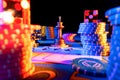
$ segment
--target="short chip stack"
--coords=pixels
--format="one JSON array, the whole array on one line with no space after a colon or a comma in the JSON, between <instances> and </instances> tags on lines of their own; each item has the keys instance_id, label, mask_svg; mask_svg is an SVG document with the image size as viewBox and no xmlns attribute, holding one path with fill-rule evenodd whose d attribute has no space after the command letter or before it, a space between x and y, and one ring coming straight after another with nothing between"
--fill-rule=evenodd
<instances>
[{"instance_id":1,"label":"short chip stack","mask_svg":"<svg viewBox=\"0 0 120 80\"><path fill-rule=\"evenodd\" d=\"M34 67L31 61L32 53L32 49L31 51L32 45L32 43L30 37L31 31L30 26L26 25L14 25L14 27L11 23L11 25L3 24L5 25L0 26L0 80L21 80L29 76L33 73L34 69Z\"/></svg>"},{"instance_id":2,"label":"short chip stack","mask_svg":"<svg viewBox=\"0 0 120 80\"><path fill-rule=\"evenodd\" d=\"M100 56L103 49L101 45L98 43L99 37L97 34L95 34L97 28L97 24L95 23L80 23L78 33L80 33L81 37L80 35L81 39L81 41L83 45L83 54L85 55L89 55Z\"/></svg>"},{"instance_id":3,"label":"short chip stack","mask_svg":"<svg viewBox=\"0 0 120 80\"><path fill-rule=\"evenodd\" d=\"M99 39L98 41L101 46L103 47L103 51L101 55L104 56L108 56L109 55L110 47L108 43L107 42L107 33L109 33L105 31L106 23L104 22L99 22L95 33L98 35Z\"/></svg>"},{"instance_id":4,"label":"short chip stack","mask_svg":"<svg viewBox=\"0 0 120 80\"><path fill-rule=\"evenodd\" d=\"M54 27L50 26L46 27L46 39L54 39L55 35L54 37Z\"/></svg>"},{"instance_id":5,"label":"short chip stack","mask_svg":"<svg viewBox=\"0 0 120 80\"><path fill-rule=\"evenodd\" d=\"M120 74L120 70L119 72L120 68L120 36L119 38L120 34L120 6L113 8L106 11L105 15L108 19L113 27L113 29L112 34L110 48L111 46L110 51L110 55L108 59L108 63L107 74L108 80L120 80L120 76L119 78Z\"/></svg>"}]
</instances>

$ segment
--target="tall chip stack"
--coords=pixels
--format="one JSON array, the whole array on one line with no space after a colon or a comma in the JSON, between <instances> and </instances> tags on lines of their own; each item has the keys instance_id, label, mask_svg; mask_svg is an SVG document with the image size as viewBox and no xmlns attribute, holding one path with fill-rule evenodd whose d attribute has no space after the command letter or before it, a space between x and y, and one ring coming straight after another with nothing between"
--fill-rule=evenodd
<instances>
[{"instance_id":1,"label":"tall chip stack","mask_svg":"<svg viewBox=\"0 0 120 80\"><path fill-rule=\"evenodd\" d=\"M4 25L0 26L0 46L1 44L0 49L0 80L20 80L25 78L31 75L34 70L34 67L31 61L32 53L31 49L32 47L32 43L30 37L31 32L30 27L31 26L25 25L19 25L15 26L17 25L12 26L14 25L2 24Z\"/></svg>"},{"instance_id":2,"label":"tall chip stack","mask_svg":"<svg viewBox=\"0 0 120 80\"><path fill-rule=\"evenodd\" d=\"M33 74L35 68L33 64L32 63L31 59L32 55L32 44L33 44L31 40L30 34L32 33L32 29L30 25L24 24L21 22L18 24L19 23L15 21L17 19L17 20L18 21L22 21L22 19L18 19L17 18L13 19L14 18L13 15L8 15L10 16L5 17L5 20L4 17L2 17L3 20L3 24L0 25L0 80L22 80L26 78L31 75L32 75L32 72ZM4 15L5 16L10 12L8 11L7 10L6 14L2 14L2 16ZM2 1L3 0L0 0L0 4ZM8 17L10 18L10 22L9 21ZM10 0L6 0L4 1L8 1ZM13 6L12 4L9 6ZM20 6L21 5L17 4L18 5ZM12 20L11 18L9 17L12 17ZM0 13L2 13L1 11Z\"/></svg>"},{"instance_id":3,"label":"tall chip stack","mask_svg":"<svg viewBox=\"0 0 120 80\"><path fill-rule=\"evenodd\" d=\"M100 56L102 52L103 48L104 47L100 47L102 46L98 43L99 38L97 34L95 34L97 28L97 24L95 23L91 23L93 22L89 23L80 23L78 33L82 34L81 35L81 41L83 45L83 54L85 55L89 55Z\"/></svg>"},{"instance_id":4,"label":"tall chip stack","mask_svg":"<svg viewBox=\"0 0 120 80\"><path fill-rule=\"evenodd\" d=\"M108 80L120 80L120 76L119 78L120 74L120 36L119 38L120 34L120 6L117 7L113 8L112 8L106 11L105 13L105 17L108 18L108 19L113 27L111 39L110 48L110 55L108 59L108 62L107 75Z\"/></svg>"},{"instance_id":5,"label":"tall chip stack","mask_svg":"<svg viewBox=\"0 0 120 80\"><path fill-rule=\"evenodd\" d=\"M108 56L109 55L110 47L107 41L107 36L108 32L106 32L105 28L106 30L105 26L106 28L106 23L104 22L99 22L95 33L98 35L99 39L98 41L101 46L103 47L103 51L101 55L102 56Z\"/></svg>"}]
</instances>

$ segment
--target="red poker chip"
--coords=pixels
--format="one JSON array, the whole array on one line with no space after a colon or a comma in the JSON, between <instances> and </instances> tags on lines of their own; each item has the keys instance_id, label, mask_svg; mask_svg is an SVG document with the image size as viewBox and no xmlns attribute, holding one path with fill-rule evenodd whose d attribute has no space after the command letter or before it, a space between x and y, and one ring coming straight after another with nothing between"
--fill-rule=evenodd
<instances>
[{"instance_id":1,"label":"red poker chip","mask_svg":"<svg viewBox=\"0 0 120 80\"><path fill-rule=\"evenodd\" d=\"M6 29L11 30L15 27L13 25L3 24L1 27L1 29Z\"/></svg>"},{"instance_id":2,"label":"red poker chip","mask_svg":"<svg viewBox=\"0 0 120 80\"><path fill-rule=\"evenodd\" d=\"M16 35L20 34L18 35L23 34L31 34L31 29L29 28L23 28L23 30L22 30L19 28L17 28L18 26L17 27L13 29L10 29L10 27L5 28L7 27L0 28L0 34L7 35L14 34L18 34Z\"/></svg>"},{"instance_id":3,"label":"red poker chip","mask_svg":"<svg viewBox=\"0 0 120 80\"><path fill-rule=\"evenodd\" d=\"M28 64L25 65L24 63L24 66L14 67L14 66L10 68L2 69L0 69L0 75L8 74L12 74L16 73L14 74L20 73L18 74L24 73L29 70L32 66L31 67L32 62L31 64L26 65Z\"/></svg>"},{"instance_id":4,"label":"red poker chip","mask_svg":"<svg viewBox=\"0 0 120 80\"><path fill-rule=\"evenodd\" d=\"M3 46L7 48L5 49L11 49L15 47L15 46L20 48L21 47L22 48L24 44L23 43L23 42L18 41L18 42L14 40L4 39L5 40L0 40L0 46L1 44L0 49L1 51L3 48Z\"/></svg>"},{"instance_id":5,"label":"red poker chip","mask_svg":"<svg viewBox=\"0 0 120 80\"><path fill-rule=\"evenodd\" d=\"M2 70L3 71L5 71L11 69L9 70L16 68L21 68L19 69L24 68L22 69L26 68L24 69L31 67L31 63L29 61L28 64L24 63L16 63L15 65L15 63L11 65L0 65L1 67L0 68L0 72L1 70L0 74L3 74Z\"/></svg>"},{"instance_id":6,"label":"red poker chip","mask_svg":"<svg viewBox=\"0 0 120 80\"><path fill-rule=\"evenodd\" d=\"M28 58L28 59L32 57L32 54L28 53L24 54L26 53L19 53L21 54L17 53L13 53L15 54L10 54L0 55L0 59L1 63L0 61L1 64L3 60L4 61L7 60L5 61L10 60L17 60L18 59L23 60Z\"/></svg>"},{"instance_id":7,"label":"red poker chip","mask_svg":"<svg viewBox=\"0 0 120 80\"><path fill-rule=\"evenodd\" d=\"M23 68L19 67L14 68L14 67L10 69L2 70L1 69L0 76L13 75L17 75L15 74L20 75L21 75L29 71L30 69L31 71L32 66L33 68L32 63L31 65Z\"/></svg>"},{"instance_id":8,"label":"red poker chip","mask_svg":"<svg viewBox=\"0 0 120 80\"><path fill-rule=\"evenodd\" d=\"M29 62L31 59L30 57L26 57L24 58L12 59L14 60L10 59L4 60L4 62L2 61L1 60L0 65L11 65L15 63L20 63L20 64Z\"/></svg>"},{"instance_id":9,"label":"red poker chip","mask_svg":"<svg viewBox=\"0 0 120 80\"><path fill-rule=\"evenodd\" d=\"M0 60L11 59L16 57L17 58L22 58L24 56L28 56L28 57L32 55L32 53L31 55L32 51L28 49L26 50L23 49L25 48L19 49L19 48L15 50L14 49L6 50L7 49L1 50L0 51L1 55L0 53ZM27 52L27 50L28 50L28 51Z\"/></svg>"}]
</instances>

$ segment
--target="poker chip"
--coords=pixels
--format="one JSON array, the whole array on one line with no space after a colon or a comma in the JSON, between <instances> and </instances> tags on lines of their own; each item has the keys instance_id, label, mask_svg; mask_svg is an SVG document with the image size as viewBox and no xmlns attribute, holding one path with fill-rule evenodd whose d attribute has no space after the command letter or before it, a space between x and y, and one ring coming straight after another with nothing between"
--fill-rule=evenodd
<instances>
[{"instance_id":1,"label":"poker chip","mask_svg":"<svg viewBox=\"0 0 120 80\"><path fill-rule=\"evenodd\" d=\"M114 26L112 32L113 35L119 35L120 33L120 26Z\"/></svg>"},{"instance_id":2,"label":"poker chip","mask_svg":"<svg viewBox=\"0 0 120 80\"><path fill-rule=\"evenodd\" d=\"M92 44L98 44L98 42L96 41L90 41L84 40L86 41L82 40L81 42L83 45Z\"/></svg>"},{"instance_id":3,"label":"poker chip","mask_svg":"<svg viewBox=\"0 0 120 80\"><path fill-rule=\"evenodd\" d=\"M17 74L13 74L15 73L12 74L14 75L10 74L10 70L7 71L9 72L5 75L4 73L4 75L0 75L0 80L21 80L26 78L31 75L32 75L33 71L34 73L35 68L33 64L32 63L32 67L27 70L28 71L21 73L20 71L18 76L18 71ZM18 70L19 72L19 69Z\"/></svg>"},{"instance_id":4,"label":"poker chip","mask_svg":"<svg viewBox=\"0 0 120 80\"><path fill-rule=\"evenodd\" d=\"M108 76L109 80L114 80L112 79L119 80L119 78L118 78L120 74L120 72L118 71L120 67L119 63L112 63L110 61L107 69L107 74L109 77Z\"/></svg>"},{"instance_id":5,"label":"poker chip","mask_svg":"<svg viewBox=\"0 0 120 80\"><path fill-rule=\"evenodd\" d=\"M91 46L96 47L98 46L98 47L102 45L94 43L90 43L82 46L84 47L88 47L86 46L90 47L88 46L93 47Z\"/></svg>"},{"instance_id":6,"label":"poker chip","mask_svg":"<svg viewBox=\"0 0 120 80\"><path fill-rule=\"evenodd\" d=\"M120 6L116 7L110 9L105 12L105 16L108 17L115 14L120 13Z\"/></svg>"},{"instance_id":7,"label":"poker chip","mask_svg":"<svg viewBox=\"0 0 120 80\"><path fill-rule=\"evenodd\" d=\"M84 54L84 55L95 56L101 56L101 52L103 51L98 50L100 51L95 51L87 50L83 50Z\"/></svg>"},{"instance_id":8,"label":"poker chip","mask_svg":"<svg viewBox=\"0 0 120 80\"><path fill-rule=\"evenodd\" d=\"M112 35L111 42L111 44L115 42L113 41L118 41L119 43L120 39L118 36L114 35Z\"/></svg>"},{"instance_id":9,"label":"poker chip","mask_svg":"<svg viewBox=\"0 0 120 80\"><path fill-rule=\"evenodd\" d=\"M97 24L95 23L80 23L78 33L85 34L94 34L95 30L96 30Z\"/></svg>"},{"instance_id":10,"label":"poker chip","mask_svg":"<svg viewBox=\"0 0 120 80\"><path fill-rule=\"evenodd\" d=\"M106 71L107 63L105 63L101 60L96 59L92 58L77 58L72 61L72 65L73 69L79 71L80 75L81 73L84 74L97 77L106 77Z\"/></svg>"},{"instance_id":11,"label":"poker chip","mask_svg":"<svg viewBox=\"0 0 120 80\"><path fill-rule=\"evenodd\" d=\"M120 19L115 19L113 22L112 20L110 24L116 26L120 25Z\"/></svg>"},{"instance_id":12,"label":"poker chip","mask_svg":"<svg viewBox=\"0 0 120 80\"><path fill-rule=\"evenodd\" d=\"M117 20L120 19L120 14L119 13L108 17L108 20L111 21Z\"/></svg>"},{"instance_id":13,"label":"poker chip","mask_svg":"<svg viewBox=\"0 0 120 80\"><path fill-rule=\"evenodd\" d=\"M98 35L94 34L92 35L81 35L81 40L84 41L82 40L87 41L85 40L90 41L98 41Z\"/></svg>"},{"instance_id":14,"label":"poker chip","mask_svg":"<svg viewBox=\"0 0 120 80\"><path fill-rule=\"evenodd\" d=\"M120 58L119 60L120 56L120 53L117 54L116 52L116 54L112 53L111 53L108 59L115 62L120 62ZM118 58L118 59L117 60L117 58Z\"/></svg>"},{"instance_id":15,"label":"poker chip","mask_svg":"<svg viewBox=\"0 0 120 80\"><path fill-rule=\"evenodd\" d=\"M0 65L5 65L3 64L9 65L13 63L19 63L20 64L28 62L30 59L29 57L24 57L26 58L20 58L16 59L18 58L14 59L7 59L5 60L4 58L4 62L0 62Z\"/></svg>"}]
</instances>

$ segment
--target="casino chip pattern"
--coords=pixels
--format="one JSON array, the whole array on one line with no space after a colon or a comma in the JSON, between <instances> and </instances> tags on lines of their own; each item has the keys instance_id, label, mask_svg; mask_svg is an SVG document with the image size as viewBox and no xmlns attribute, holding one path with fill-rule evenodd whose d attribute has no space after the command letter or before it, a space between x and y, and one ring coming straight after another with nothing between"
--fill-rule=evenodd
<instances>
[{"instance_id":1,"label":"casino chip pattern","mask_svg":"<svg viewBox=\"0 0 120 80\"><path fill-rule=\"evenodd\" d=\"M31 61L32 54L32 50L31 49L32 45L30 37L31 31L30 27L26 25L10 24L12 25L6 24L2 24L4 25L0 26L0 80L21 80L31 75L34 70L34 66Z\"/></svg>"},{"instance_id":2,"label":"casino chip pattern","mask_svg":"<svg viewBox=\"0 0 120 80\"><path fill-rule=\"evenodd\" d=\"M107 74L108 80L120 80L120 76L119 78L120 74L120 70L119 72L120 66L120 36L119 38L120 32L120 6L117 7L113 8L112 8L106 11L105 14L105 15L108 19L109 22L110 20L112 27L113 25L113 28L111 42L110 47L111 45L110 51L110 55L108 59L108 63Z\"/></svg>"},{"instance_id":3,"label":"casino chip pattern","mask_svg":"<svg viewBox=\"0 0 120 80\"><path fill-rule=\"evenodd\" d=\"M75 71L79 71L79 73L80 73L92 76L97 77L106 77L106 73L107 63L101 60L92 58L77 58L73 60L72 63L72 67Z\"/></svg>"}]
</instances>

